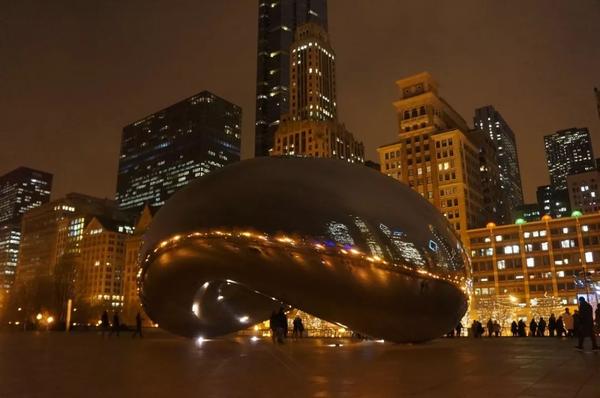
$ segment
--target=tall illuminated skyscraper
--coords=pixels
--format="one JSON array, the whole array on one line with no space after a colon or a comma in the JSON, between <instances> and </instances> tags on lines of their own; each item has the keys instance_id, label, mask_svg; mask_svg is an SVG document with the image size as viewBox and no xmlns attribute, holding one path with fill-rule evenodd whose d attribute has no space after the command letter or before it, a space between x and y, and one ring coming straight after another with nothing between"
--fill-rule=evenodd
<instances>
[{"instance_id":1,"label":"tall illuminated skyscraper","mask_svg":"<svg viewBox=\"0 0 600 398\"><path fill-rule=\"evenodd\" d=\"M496 156L500 174L500 187L503 194L501 200L499 206L507 209L503 212L509 216L502 223L509 223L511 211L523 204L523 196L519 164L517 152L517 147L515 135L500 113L492 106L485 106L475 110L474 123L476 129L478 129L489 136L496 150Z\"/></svg>"},{"instance_id":2,"label":"tall illuminated skyscraper","mask_svg":"<svg viewBox=\"0 0 600 398\"><path fill-rule=\"evenodd\" d=\"M595 160L592 147L591 137L587 128L570 128L545 136L544 140L547 164L550 177L551 186L555 190L567 190L567 176L569 175L591 170L595 169Z\"/></svg>"},{"instance_id":3,"label":"tall illuminated skyscraper","mask_svg":"<svg viewBox=\"0 0 600 398\"><path fill-rule=\"evenodd\" d=\"M14 282L21 239L21 218L26 212L40 206L49 201L53 176L49 173L24 167L20 167L0 177L0 314Z\"/></svg>"},{"instance_id":4,"label":"tall illuminated skyscraper","mask_svg":"<svg viewBox=\"0 0 600 398\"><path fill-rule=\"evenodd\" d=\"M273 146L274 135L281 120L281 116L289 112L290 64L290 57L289 48L294 40L296 28L308 22L317 24L327 31L327 0L258 0L259 14L258 27L257 68L256 113L255 136L255 156L269 156L269 151Z\"/></svg>"},{"instance_id":5,"label":"tall illuminated skyscraper","mask_svg":"<svg viewBox=\"0 0 600 398\"><path fill-rule=\"evenodd\" d=\"M364 163L364 147L346 128L344 124L338 122L337 115L335 65L335 54L326 31L318 24L310 22L297 27L294 41L290 47L290 111L281 116L281 121L275 133L271 155L276 156L282 155L338 158L351 162Z\"/></svg>"},{"instance_id":6,"label":"tall illuminated skyscraper","mask_svg":"<svg viewBox=\"0 0 600 398\"><path fill-rule=\"evenodd\" d=\"M145 204L154 207L160 207L172 194L195 178L208 173L213 170L240 160L241 130L242 111L240 107L206 91L200 93L141 119L125 127L122 136L117 185L117 200L121 209L134 209L141 211Z\"/></svg>"}]
</instances>

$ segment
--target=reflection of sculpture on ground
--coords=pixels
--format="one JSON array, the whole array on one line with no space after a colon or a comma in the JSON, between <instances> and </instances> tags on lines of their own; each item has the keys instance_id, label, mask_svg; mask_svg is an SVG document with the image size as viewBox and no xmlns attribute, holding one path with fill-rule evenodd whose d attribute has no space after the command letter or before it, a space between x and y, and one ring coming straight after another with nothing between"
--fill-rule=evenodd
<instances>
[{"instance_id":1,"label":"reflection of sculpture on ground","mask_svg":"<svg viewBox=\"0 0 600 398\"><path fill-rule=\"evenodd\" d=\"M423 198L404 185L369 168L329 159L285 158L261 158L238 163L200 178L173 196L157 214L144 240L144 257L140 276L141 298L149 316L167 330L190 337L213 337L245 329L268 319L273 310L284 304L312 314L339 326L374 337L394 341L423 341L440 336L455 326L466 310L466 290L469 284L464 275L465 254L454 233L441 214Z\"/></svg>"}]
</instances>

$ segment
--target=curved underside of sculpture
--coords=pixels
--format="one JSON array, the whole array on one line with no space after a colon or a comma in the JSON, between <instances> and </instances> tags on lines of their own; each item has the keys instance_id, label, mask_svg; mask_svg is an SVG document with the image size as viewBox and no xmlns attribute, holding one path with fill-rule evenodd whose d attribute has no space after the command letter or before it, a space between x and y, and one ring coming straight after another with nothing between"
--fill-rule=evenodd
<instances>
[{"instance_id":1,"label":"curved underside of sculpture","mask_svg":"<svg viewBox=\"0 0 600 398\"><path fill-rule=\"evenodd\" d=\"M418 342L438 337L454 327L466 311L469 282L465 275L466 256L451 227L440 213L419 195L404 185L367 167L330 159L288 158L258 158L237 163L198 179L174 195L158 213L144 239L143 260L139 278L141 300L148 315L164 329L188 337L215 337L232 333L268 319L272 311L283 305L288 305L369 336L397 342Z\"/></svg>"}]
</instances>

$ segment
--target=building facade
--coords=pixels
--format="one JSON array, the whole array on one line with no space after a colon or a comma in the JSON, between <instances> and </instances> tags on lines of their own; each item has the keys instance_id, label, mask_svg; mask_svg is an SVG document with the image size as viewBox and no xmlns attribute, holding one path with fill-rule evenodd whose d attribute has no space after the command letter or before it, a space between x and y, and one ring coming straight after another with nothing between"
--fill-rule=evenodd
<instances>
[{"instance_id":1,"label":"building facade","mask_svg":"<svg viewBox=\"0 0 600 398\"><path fill-rule=\"evenodd\" d=\"M65 320L66 300L75 298L76 274L81 262L82 242L86 225L95 217L106 217L127 223L131 218L129 214L120 211L115 201L107 199L101 199L81 194L71 193L60 199L53 201L31 210L24 215L22 220L21 241L13 298L15 306L22 307L24 311L30 315L42 310L53 312L56 319Z\"/></svg>"},{"instance_id":2,"label":"building facade","mask_svg":"<svg viewBox=\"0 0 600 398\"><path fill-rule=\"evenodd\" d=\"M499 198L507 203L498 202L498 206L504 208L502 212L508 217L500 222L508 224L511 210L523 204L523 195L515 134L499 112L492 106L485 106L475 110L474 123L476 129L478 129L488 135L495 148L500 177L500 186L502 194Z\"/></svg>"},{"instance_id":3,"label":"building facade","mask_svg":"<svg viewBox=\"0 0 600 398\"><path fill-rule=\"evenodd\" d=\"M501 226L490 224L485 228L475 229L467 231L468 239L465 244L471 257L475 301L483 297L501 300L507 297L517 308L517 317L529 317L535 314L547 317L562 306L576 306L578 296L587 296L589 300L595 301L598 293L595 285L589 282L600 273L600 214L593 214L576 217L567 217L555 219L545 215L542 220ZM587 275L588 283L582 283L582 275Z\"/></svg>"},{"instance_id":4,"label":"building facade","mask_svg":"<svg viewBox=\"0 0 600 398\"><path fill-rule=\"evenodd\" d=\"M282 116L274 138L274 146L270 152L272 156L300 156L337 158L351 162L364 162L364 145L355 139L352 133L347 130L346 126L337 120L337 110L335 68L335 53L330 44L327 33L319 24L307 23L296 29L295 40L290 47L291 59L290 73L291 79L290 112Z\"/></svg>"},{"instance_id":5,"label":"building facade","mask_svg":"<svg viewBox=\"0 0 600 398\"><path fill-rule=\"evenodd\" d=\"M274 136L283 115L289 113L290 65L290 56L289 49L293 41L296 28L308 22L312 22L327 30L327 0L258 0L258 33L257 66L256 111L255 138L255 156L269 156L269 151L274 147Z\"/></svg>"},{"instance_id":6,"label":"building facade","mask_svg":"<svg viewBox=\"0 0 600 398\"><path fill-rule=\"evenodd\" d=\"M596 212L600 210L600 191L599 187L600 179L600 172L597 168L593 170L567 176L567 183L571 208L585 213Z\"/></svg>"},{"instance_id":7,"label":"building facade","mask_svg":"<svg viewBox=\"0 0 600 398\"><path fill-rule=\"evenodd\" d=\"M539 186L536 191L536 195L539 207L542 215L548 215L554 218L568 217L571 213L571 208L567 189L556 189L550 185L546 185L542 186Z\"/></svg>"},{"instance_id":8,"label":"building facade","mask_svg":"<svg viewBox=\"0 0 600 398\"><path fill-rule=\"evenodd\" d=\"M75 300L74 304L78 311L76 315L76 321L83 323L94 323L99 317L103 310L121 312L124 305L124 298L125 244L126 238L134 232L131 223L100 216L94 216L84 228L81 246L81 258L75 273Z\"/></svg>"},{"instance_id":9,"label":"building facade","mask_svg":"<svg viewBox=\"0 0 600 398\"><path fill-rule=\"evenodd\" d=\"M543 215L541 211L538 203L530 203L528 204L524 204L514 209L512 217L514 223L518 220L523 220L527 222L537 221L541 219Z\"/></svg>"},{"instance_id":10,"label":"building facade","mask_svg":"<svg viewBox=\"0 0 600 398\"><path fill-rule=\"evenodd\" d=\"M172 194L195 178L208 173L213 170L240 160L241 128L241 108L209 92L205 91L146 117L127 126L123 129L117 186L117 198L120 208L141 210L146 203L153 207L160 207Z\"/></svg>"},{"instance_id":11,"label":"building facade","mask_svg":"<svg viewBox=\"0 0 600 398\"><path fill-rule=\"evenodd\" d=\"M26 212L49 202L53 176L52 174L24 167L20 167L0 177L0 317L6 305L15 279L21 236L21 218Z\"/></svg>"},{"instance_id":12,"label":"building facade","mask_svg":"<svg viewBox=\"0 0 600 398\"><path fill-rule=\"evenodd\" d=\"M587 128L572 128L559 131L553 134L544 136L546 159L550 177L551 186L556 190L567 190L567 175L574 174L595 169L595 160L593 152L591 137Z\"/></svg>"},{"instance_id":13,"label":"building facade","mask_svg":"<svg viewBox=\"0 0 600 398\"><path fill-rule=\"evenodd\" d=\"M427 199L442 212L458 232L463 235L468 229L483 225L487 222L483 196L480 169L480 149L468 135L469 129L463 118L442 98L438 94L437 84L429 73L424 72L395 82L400 90L400 99L394 103L398 116L399 128L398 141L378 148L380 159L381 171L389 176L405 183Z\"/></svg>"}]
</instances>

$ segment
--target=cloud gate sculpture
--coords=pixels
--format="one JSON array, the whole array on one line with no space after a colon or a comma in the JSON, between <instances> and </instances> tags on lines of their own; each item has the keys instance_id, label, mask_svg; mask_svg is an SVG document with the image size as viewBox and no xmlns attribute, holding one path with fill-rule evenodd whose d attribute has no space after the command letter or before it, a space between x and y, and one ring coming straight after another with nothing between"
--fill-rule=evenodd
<instances>
[{"instance_id":1,"label":"cloud gate sculpture","mask_svg":"<svg viewBox=\"0 0 600 398\"><path fill-rule=\"evenodd\" d=\"M397 342L419 342L438 337L454 327L466 311L469 281L465 274L467 258L461 245L445 219L429 202L406 186L370 168L332 159L270 157L246 160L211 173L194 181L173 196L159 211L145 236L139 277L140 297L148 316L166 330L183 336L208 338L232 333L268 319L272 311L285 304L368 336Z\"/></svg>"}]
</instances>

